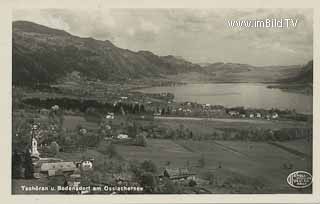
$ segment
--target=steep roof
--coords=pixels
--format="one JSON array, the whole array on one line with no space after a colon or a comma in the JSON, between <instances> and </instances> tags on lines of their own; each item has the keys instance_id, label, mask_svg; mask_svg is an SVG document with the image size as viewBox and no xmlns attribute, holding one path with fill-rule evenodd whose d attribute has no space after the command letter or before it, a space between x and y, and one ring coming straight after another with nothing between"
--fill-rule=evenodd
<instances>
[{"instance_id":1,"label":"steep roof","mask_svg":"<svg viewBox=\"0 0 320 204\"><path fill-rule=\"evenodd\" d=\"M184 168L166 168L164 171L164 176L168 176L169 178L174 179L183 178L188 176L195 175L194 173L190 173L188 169Z\"/></svg>"},{"instance_id":2,"label":"steep roof","mask_svg":"<svg viewBox=\"0 0 320 204\"><path fill-rule=\"evenodd\" d=\"M43 163L40 168L40 171L45 172L50 170L54 170L58 171L56 170L65 171L73 171L77 169L75 163L73 162L53 162L49 163Z\"/></svg>"}]
</instances>

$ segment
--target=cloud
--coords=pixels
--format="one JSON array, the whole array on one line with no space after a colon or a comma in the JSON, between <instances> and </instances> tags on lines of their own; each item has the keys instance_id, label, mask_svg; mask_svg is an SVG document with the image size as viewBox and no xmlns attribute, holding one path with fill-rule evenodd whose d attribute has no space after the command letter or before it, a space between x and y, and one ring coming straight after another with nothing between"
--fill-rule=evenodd
<instances>
[{"instance_id":1,"label":"cloud","mask_svg":"<svg viewBox=\"0 0 320 204\"><path fill-rule=\"evenodd\" d=\"M313 14L312 9L120 9L98 10L65 10L52 9L48 10L16 10L13 14L14 20L28 20L51 27L65 30L75 35L83 37L91 37L102 40L110 40L119 47L135 50L149 50L160 55L178 55L194 62L202 62L229 61L260 65L265 65L271 62L275 64L292 64L297 63L302 64L311 59L313 55ZM298 26L293 29L266 29L230 28L227 24L228 20L279 18L289 18L299 19Z\"/></svg>"}]
</instances>

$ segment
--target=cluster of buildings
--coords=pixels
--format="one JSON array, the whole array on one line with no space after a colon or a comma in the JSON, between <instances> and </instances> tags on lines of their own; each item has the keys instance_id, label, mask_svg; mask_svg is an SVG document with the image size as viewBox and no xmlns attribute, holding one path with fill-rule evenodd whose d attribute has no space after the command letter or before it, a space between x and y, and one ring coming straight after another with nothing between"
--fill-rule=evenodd
<instances>
[{"instance_id":1,"label":"cluster of buildings","mask_svg":"<svg viewBox=\"0 0 320 204\"><path fill-rule=\"evenodd\" d=\"M165 110L170 110L169 114L172 115L182 116L201 117L211 117L226 118L230 117L243 118L255 118L271 120L278 119L280 114L275 111L261 110L262 111L241 108L241 111L236 108L227 108L221 105L200 104L193 102L185 102L170 106L170 108L166 107ZM155 112L153 116L162 116L161 112Z\"/></svg>"},{"instance_id":2,"label":"cluster of buildings","mask_svg":"<svg viewBox=\"0 0 320 204\"><path fill-rule=\"evenodd\" d=\"M245 118L249 118L254 119L252 118L265 119L269 120L274 119L272 120L277 119L279 118L279 114L277 112L267 113L263 113L256 111L249 111L246 113L240 113L239 111L231 110L229 112L228 110L228 115L232 117Z\"/></svg>"},{"instance_id":3,"label":"cluster of buildings","mask_svg":"<svg viewBox=\"0 0 320 204\"><path fill-rule=\"evenodd\" d=\"M81 177L81 172L86 171L90 171L93 169L93 165L94 159L89 160L71 161L65 161L61 159L57 158L46 158L40 157L40 154L38 150L38 143L35 137L33 135L31 142L30 155L31 155L33 170L33 177L37 179L44 177L48 177L63 176L67 185L70 186L79 186Z\"/></svg>"}]
</instances>

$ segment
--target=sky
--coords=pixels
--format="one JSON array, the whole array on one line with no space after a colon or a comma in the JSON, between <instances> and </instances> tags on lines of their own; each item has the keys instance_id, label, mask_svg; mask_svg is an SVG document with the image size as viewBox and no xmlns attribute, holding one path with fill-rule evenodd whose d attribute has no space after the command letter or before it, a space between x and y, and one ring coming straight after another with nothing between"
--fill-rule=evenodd
<instances>
[{"instance_id":1,"label":"sky","mask_svg":"<svg viewBox=\"0 0 320 204\"><path fill-rule=\"evenodd\" d=\"M87 10L35 9L33 10L14 10L13 15L13 20L27 20L50 27L64 30L74 35L82 37L90 37L100 40L109 40L117 46L135 51L147 50L161 56L170 55L182 57L194 63L203 63L226 62L250 64L259 66L305 64L313 58L313 14L312 9L131 9ZM298 21L297 27L281 28L232 28L228 26L228 20L262 20L267 19L278 19L290 18Z\"/></svg>"}]
</instances>

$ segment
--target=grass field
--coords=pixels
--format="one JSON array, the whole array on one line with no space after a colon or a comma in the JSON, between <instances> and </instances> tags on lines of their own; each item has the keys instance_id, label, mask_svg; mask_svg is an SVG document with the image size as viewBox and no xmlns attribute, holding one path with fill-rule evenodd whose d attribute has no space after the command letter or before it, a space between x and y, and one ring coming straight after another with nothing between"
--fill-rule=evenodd
<instances>
[{"instance_id":1,"label":"grass field","mask_svg":"<svg viewBox=\"0 0 320 204\"><path fill-rule=\"evenodd\" d=\"M204 180L207 173L213 173L216 177L218 183L212 184L202 184L202 186L214 193L310 193L312 188L308 188L301 191L290 187L286 182L287 177L292 171L301 170L311 172L312 164L310 159L305 159L283 149L265 142L216 141L211 140L203 141L181 140L153 139L148 139L147 146L145 147L116 144L116 150L122 157L121 161L112 159L116 162L124 163L132 161L142 162L146 160L152 160L158 167L160 175L165 167L180 168L188 167L192 172L196 173L197 178ZM90 149L84 152L78 152L68 153L60 152L56 157L69 161L93 158L97 173L100 171L105 161L111 159L94 149ZM22 193L18 186L34 182L45 185L49 181L31 180L13 180L13 191L17 193ZM293 169L287 169L283 168L283 164L289 162L293 164ZM302 140L289 142L299 147L299 142L303 144ZM198 163L202 157L205 161L202 167ZM262 183L262 189L255 186L261 186ZM226 186L227 181L230 185ZM109 166L108 169L113 167Z\"/></svg>"},{"instance_id":2,"label":"grass field","mask_svg":"<svg viewBox=\"0 0 320 204\"><path fill-rule=\"evenodd\" d=\"M81 116L77 116L65 115L64 118L63 124L63 128L71 130L75 130L76 129L78 125L80 125L85 128L90 129L98 129L98 125L95 123L86 121L86 119L85 118Z\"/></svg>"},{"instance_id":3,"label":"grass field","mask_svg":"<svg viewBox=\"0 0 320 204\"><path fill-rule=\"evenodd\" d=\"M277 142L277 143L289 148L299 151L307 155L312 156L312 142L311 140L309 141L305 139L298 139L300 140L296 140L281 142Z\"/></svg>"},{"instance_id":4,"label":"grass field","mask_svg":"<svg viewBox=\"0 0 320 204\"><path fill-rule=\"evenodd\" d=\"M212 131L218 128L236 128L240 129L259 128L275 129L288 128L309 128L313 125L305 122L289 121L269 121L257 120L261 122L255 122L255 120L251 120L251 122L247 122L245 121L241 122L240 120L236 122L227 122L216 120L190 120L181 118L177 119L172 118L167 120L163 118L163 119L157 121L158 123L163 125L167 127L176 128L181 124L186 128L188 128L200 134L203 133L212 133Z\"/></svg>"},{"instance_id":5,"label":"grass field","mask_svg":"<svg viewBox=\"0 0 320 204\"><path fill-rule=\"evenodd\" d=\"M270 193L274 192L285 193L296 193L299 191L292 188L286 183L286 179L289 174L296 170L303 170L311 172L311 161L307 159L303 159L293 154L275 146L262 142L218 141L202 141L180 140L174 141L170 140L148 139L148 147L124 146L118 145L117 148L121 155L128 160L135 160L140 161L147 160L151 160L156 163L158 167L164 167L170 160L170 167L186 167L187 165L200 176L205 172L214 172L218 177L221 183L230 177L238 175L245 178L255 179L263 183L266 187L259 193ZM205 159L205 165L202 169L198 165L198 161L203 155ZM294 164L292 169L284 169L282 164L290 162ZM223 168L218 170L219 162ZM220 191L212 187L218 192Z\"/></svg>"}]
</instances>

